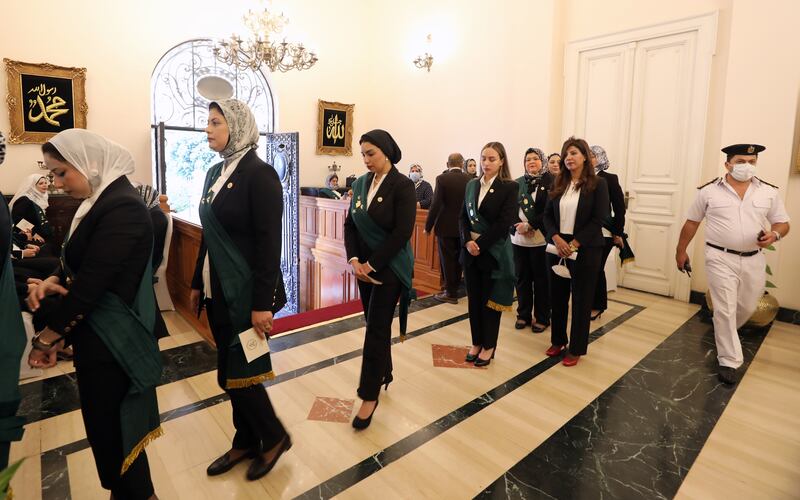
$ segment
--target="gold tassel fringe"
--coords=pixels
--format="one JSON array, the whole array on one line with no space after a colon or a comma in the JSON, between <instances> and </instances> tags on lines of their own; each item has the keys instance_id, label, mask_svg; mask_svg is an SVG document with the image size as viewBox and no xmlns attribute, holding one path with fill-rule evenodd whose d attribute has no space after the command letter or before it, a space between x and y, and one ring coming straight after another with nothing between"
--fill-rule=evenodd
<instances>
[{"instance_id":1,"label":"gold tassel fringe","mask_svg":"<svg viewBox=\"0 0 800 500\"><path fill-rule=\"evenodd\" d=\"M163 436L164 432L161 426L147 434L132 450L124 461L122 465L120 476L122 476L137 458L141 452L145 449L146 446L159 437Z\"/></svg>"},{"instance_id":2,"label":"gold tassel fringe","mask_svg":"<svg viewBox=\"0 0 800 500\"><path fill-rule=\"evenodd\" d=\"M489 308L496 311L503 312L511 312L513 309L511 305L507 306L502 305L495 302L491 300L489 300L486 305Z\"/></svg>"},{"instance_id":3,"label":"gold tassel fringe","mask_svg":"<svg viewBox=\"0 0 800 500\"><path fill-rule=\"evenodd\" d=\"M265 381L274 379L275 375L274 371L270 371L267 373L247 378L231 379L227 379L226 384L226 389L238 389L247 387L265 382Z\"/></svg>"},{"instance_id":4,"label":"gold tassel fringe","mask_svg":"<svg viewBox=\"0 0 800 500\"><path fill-rule=\"evenodd\" d=\"M635 260L635 258L631 257L622 260L621 265L624 265L630 262L636 261Z\"/></svg>"},{"instance_id":5,"label":"gold tassel fringe","mask_svg":"<svg viewBox=\"0 0 800 500\"><path fill-rule=\"evenodd\" d=\"M5 500L13 500L14 498L13 490L9 484L5 496Z\"/></svg>"}]
</instances>

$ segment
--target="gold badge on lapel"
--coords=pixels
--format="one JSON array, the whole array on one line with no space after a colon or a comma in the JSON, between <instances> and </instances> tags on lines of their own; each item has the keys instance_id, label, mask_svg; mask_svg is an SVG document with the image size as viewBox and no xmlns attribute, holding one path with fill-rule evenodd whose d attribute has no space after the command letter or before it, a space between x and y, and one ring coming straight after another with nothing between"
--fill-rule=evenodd
<instances>
[{"instance_id":1,"label":"gold badge on lapel","mask_svg":"<svg viewBox=\"0 0 800 500\"><path fill-rule=\"evenodd\" d=\"M492 188L490 188L489 192L492 193L494 192L494 189Z\"/></svg>"},{"instance_id":2,"label":"gold badge on lapel","mask_svg":"<svg viewBox=\"0 0 800 500\"><path fill-rule=\"evenodd\" d=\"M383 200L383 198L382 197L378 197L377 200L378 202L382 202Z\"/></svg>"},{"instance_id":3,"label":"gold badge on lapel","mask_svg":"<svg viewBox=\"0 0 800 500\"><path fill-rule=\"evenodd\" d=\"M231 182L230 181L227 185L227 188L230 189L233 187L233 183Z\"/></svg>"},{"instance_id":4,"label":"gold badge on lapel","mask_svg":"<svg viewBox=\"0 0 800 500\"><path fill-rule=\"evenodd\" d=\"M356 209L360 209L362 204L360 199L359 197L356 201L355 206Z\"/></svg>"},{"instance_id":5,"label":"gold badge on lapel","mask_svg":"<svg viewBox=\"0 0 800 500\"><path fill-rule=\"evenodd\" d=\"M523 200L523 202L525 205L529 204L529 202L527 198Z\"/></svg>"}]
</instances>

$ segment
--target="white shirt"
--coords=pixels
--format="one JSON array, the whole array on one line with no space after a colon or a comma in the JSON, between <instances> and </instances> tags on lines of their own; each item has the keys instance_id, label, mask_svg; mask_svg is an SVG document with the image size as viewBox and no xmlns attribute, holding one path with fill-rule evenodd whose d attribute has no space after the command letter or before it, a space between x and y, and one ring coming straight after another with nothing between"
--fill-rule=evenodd
<instances>
[{"instance_id":1,"label":"white shirt","mask_svg":"<svg viewBox=\"0 0 800 500\"><path fill-rule=\"evenodd\" d=\"M376 181L377 177L377 174L374 176L368 192L367 199L367 207L368 209L372 201L380 186L385 179L389 172L383 175L380 179Z\"/></svg>"},{"instance_id":2,"label":"white shirt","mask_svg":"<svg viewBox=\"0 0 800 500\"><path fill-rule=\"evenodd\" d=\"M494 181L497 177L497 175L487 180L485 176L480 177L480 187L478 200L477 207L480 207L485 197L489 192ZM480 234L475 232L470 232L472 240L477 240L480 236Z\"/></svg>"},{"instance_id":3,"label":"white shirt","mask_svg":"<svg viewBox=\"0 0 800 500\"><path fill-rule=\"evenodd\" d=\"M221 174L212 186L211 191L213 192L212 197L209 203L213 202L217 195L224 187L226 183L239 164L244 155L243 155L232 161L229 165L223 167ZM209 254L207 250L204 261L202 273L204 292L205 298L212 299L210 272ZM208 193L204 193L204 197L208 195Z\"/></svg>"},{"instance_id":4,"label":"white shirt","mask_svg":"<svg viewBox=\"0 0 800 500\"><path fill-rule=\"evenodd\" d=\"M724 177L701 188L694 202L687 213L687 219L698 222L706 218L705 238L708 243L743 252L758 250L757 239L759 231L769 232L772 223L786 223L790 220L777 189L762 182L756 177L752 178L742 200Z\"/></svg>"},{"instance_id":5,"label":"white shirt","mask_svg":"<svg viewBox=\"0 0 800 500\"><path fill-rule=\"evenodd\" d=\"M559 207L560 219L559 233L564 234L573 234L576 216L580 193L580 189L575 189L575 183L571 182L569 187L566 189L561 198Z\"/></svg>"}]
</instances>

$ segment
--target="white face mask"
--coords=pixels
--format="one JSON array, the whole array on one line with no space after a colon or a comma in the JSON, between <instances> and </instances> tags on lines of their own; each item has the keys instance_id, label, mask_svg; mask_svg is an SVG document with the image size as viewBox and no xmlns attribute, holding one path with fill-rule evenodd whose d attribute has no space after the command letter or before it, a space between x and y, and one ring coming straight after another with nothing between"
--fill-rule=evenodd
<instances>
[{"instance_id":1,"label":"white face mask","mask_svg":"<svg viewBox=\"0 0 800 500\"><path fill-rule=\"evenodd\" d=\"M571 274L567 266L566 267L566 262L564 258L561 258L558 265L553 265L552 268L553 272L558 276L567 279L571 279Z\"/></svg>"},{"instance_id":2,"label":"white face mask","mask_svg":"<svg viewBox=\"0 0 800 500\"><path fill-rule=\"evenodd\" d=\"M411 172L409 176L411 180L415 183L417 183L420 181L421 177L421 173L417 172Z\"/></svg>"},{"instance_id":3,"label":"white face mask","mask_svg":"<svg viewBox=\"0 0 800 500\"><path fill-rule=\"evenodd\" d=\"M756 167L748 163L737 163L732 166L730 173L734 179L741 182L745 182L749 180L754 176L756 172Z\"/></svg>"}]
</instances>

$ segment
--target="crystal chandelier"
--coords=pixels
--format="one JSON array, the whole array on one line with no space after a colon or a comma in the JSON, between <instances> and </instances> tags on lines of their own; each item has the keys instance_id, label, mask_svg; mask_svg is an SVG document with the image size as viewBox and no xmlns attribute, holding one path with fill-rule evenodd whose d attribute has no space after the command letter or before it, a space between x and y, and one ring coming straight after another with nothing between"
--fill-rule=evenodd
<instances>
[{"instance_id":1,"label":"crystal chandelier","mask_svg":"<svg viewBox=\"0 0 800 500\"><path fill-rule=\"evenodd\" d=\"M303 70L308 69L314 65L318 60L315 53L307 50L302 44L289 43L285 41L279 42L271 42L270 37L279 34L288 22L283 14L271 14L266 7L261 13L249 10L243 19L252 36L249 40L243 40L234 33L229 39L218 41L213 49L214 56L222 63L242 69L259 70L264 64L273 72L277 70L286 72L292 69Z\"/></svg>"}]
</instances>

